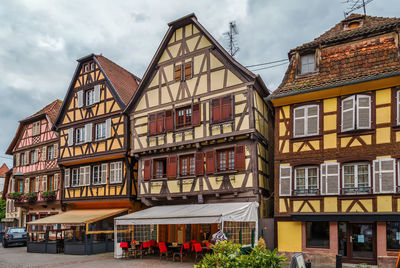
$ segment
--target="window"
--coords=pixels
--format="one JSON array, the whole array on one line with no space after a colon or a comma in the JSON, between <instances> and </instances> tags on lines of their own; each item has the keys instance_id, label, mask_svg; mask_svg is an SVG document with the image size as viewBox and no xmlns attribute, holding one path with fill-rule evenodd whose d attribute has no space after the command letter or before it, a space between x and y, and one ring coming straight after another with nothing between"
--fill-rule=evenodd
<instances>
[{"instance_id":1,"label":"window","mask_svg":"<svg viewBox=\"0 0 400 268\"><path fill-rule=\"evenodd\" d=\"M100 184L101 182L101 167L99 166L93 166L93 182L91 182L95 185Z\"/></svg>"},{"instance_id":2,"label":"window","mask_svg":"<svg viewBox=\"0 0 400 268\"><path fill-rule=\"evenodd\" d=\"M306 106L298 107L294 109L294 137L300 137L304 136L317 135L319 132L319 105L307 105Z\"/></svg>"},{"instance_id":3,"label":"window","mask_svg":"<svg viewBox=\"0 0 400 268\"><path fill-rule=\"evenodd\" d=\"M85 129L84 127L82 128L77 128L76 131L76 143L84 143L85 141Z\"/></svg>"},{"instance_id":4,"label":"window","mask_svg":"<svg viewBox=\"0 0 400 268\"><path fill-rule=\"evenodd\" d=\"M24 152L20 154L20 160L21 166L24 166L26 164L25 161L25 153Z\"/></svg>"},{"instance_id":5,"label":"window","mask_svg":"<svg viewBox=\"0 0 400 268\"><path fill-rule=\"evenodd\" d=\"M370 192L370 165L367 163L355 163L353 164L347 164L343 165L343 189L344 193L350 193L363 192L367 193Z\"/></svg>"},{"instance_id":6,"label":"window","mask_svg":"<svg viewBox=\"0 0 400 268\"><path fill-rule=\"evenodd\" d=\"M175 81L182 81L183 76L185 80L188 79L192 78L192 72L193 68L192 66L192 62L190 62L180 65L176 65L174 69L174 77Z\"/></svg>"},{"instance_id":7,"label":"window","mask_svg":"<svg viewBox=\"0 0 400 268\"><path fill-rule=\"evenodd\" d=\"M47 149L47 159L50 160L54 159L54 146L52 145L53 146L48 146Z\"/></svg>"},{"instance_id":8,"label":"window","mask_svg":"<svg viewBox=\"0 0 400 268\"><path fill-rule=\"evenodd\" d=\"M298 194L305 194L310 193L314 194L318 193L318 168L316 167L297 167L299 168L295 168L295 193Z\"/></svg>"},{"instance_id":9,"label":"window","mask_svg":"<svg viewBox=\"0 0 400 268\"><path fill-rule=\"evenodd\" d=\"M33 164L37 162L37 152L38 151L34 150L30 152L30 163Z\"/></svg>"},{"instance_id":10,"label":"window","mask_svg":"<svg viewBox=\"0 0 400 268\"><path fill-rule=\"evenodd\" d=\"M90 65L90 69L93 70L95 69L95 64L92 62Z\"/></svg>"},{"instance_id":11,"label":"window","mask_svg":"<svg viewBox=\"0 0 400 268\"><path fill-rule=\"evenodd\" d=\"M88 72L89 70L89 64L85 64L84 67L84 72Z\"/></svg>"},{"instance_id":12,"label":"window","mask_svg":"<svg viewBox=\"0 0 400 268\"><path fill-rule=\"evenodd\" d=\"M35 178L30 178L29 181L29 192L31 193L36 192L35 187Z\"/></svg>"},{"instance_id":13,"label":"window","mask_svg":"<svg viewBox=\"0 0 400 268\"><path fill-rule=\"evenodd\" d=\"M174 73L175 81L181 81L182 77L182 65L177 65L176 67L175 65Z\"/></svg>"},{"instance_id":14,"label":"window","mask_svg":"<svg viewBox=\"0 0 400 268\"><path fill-rule=\"evenodd\" d=\"M86 106L89 106L95 103L95 97L94 90L89 90L87 91L86 92Z\"/></svg>"},{"instance_id":15,"label":"window","mask_svg":"<svg viewBox=\"0 0 400 268\"><path fill-rule=\"evenodd\" d=\"M392 250L399 251L400 249L400 222L387 222L386 225L387 239L386 237L387 245L387 250Z\"/></svg>"},{"instance_id":16,"label":"window","mask_svg":"<svg viewBox=\"0 0 400 268\"><path fill-rule=\"evenodd\" d=\"M41 131L40 130L40 121L36 121L38 122L34 122L32 125L32 136L34 136L39 135Z\"/></svg>"},{"instance_id":17,"label":"window","mask_svg":"<svg viewBox=\"0 0 400 268\"><path fill-rule=\"evenodd\" d=\"M309 54L301 56L301 63L300 74L304 74L314 72L315 70L315 54Z\"/></svg>"},{"instance_id":18,"label":"window","mask_svg":"<svg viewBox=\"0 0 400 268\"><path fill-rule=\"evenodd\" d=\"M122 181L123 173L122 166L122 162L114 162L110 163L110 183L121 183Z\"/></svg>"},{"instance_id":19,"label":"window","mask_svg":"<svg viewBox=\"0 0 400 268\"><path fill-rule=\"evenodd\" d=\"M194 155L188 155L186 156L180 156L179 159L180 175L183 176L189 176L195 175L195 160Z\"/></svg>"},{"instance_id":20,"label":"window","mask_svg":"<svg viewBox=\"0 0 400 268\"><path fill-rule=\"evenodd\" d=\"M232 101L231 96L221 97L223 98L213 99L212 102L212 122L218 122L232 119Z\"/></svg>"},{"instance_id":21,"label":"window","mask_svg":"<svg viewBox=\"0 0 400 268\"><path fill-rule=\"evenodd\" d=\"M55 184L55 182L54 175L49 175L47 181L48 179L47 185L48 189L46 190L50 191L54 191L56 189Z\"/></svg>"},{"instance_id":22,"label":"window","mask_svg":"<svg viewBox=\"0 0 400 268\"><path fill-rule=\"evenodd\" d=\"M21 178L20 180L17 180L16 183L16 190L14 191L22 193L24 192L24 182Z\"/></svg>"},{"instance_id":23,"label":"window","mask_svg":"<svg viewBox=\"0 0 400 268\"><path fill-rule=\"evenodd\" d=\"M189 107L181 108L176 110L176 127L178 128L186 126L191 125L192 110L190 105Z\"/></svg>"},{"instance_id":24,"label":"window","mask_svg":"<svg viewBox=\"0 0 400 268\"><path fill-rule=\"evenodd\" d=\"M79 172L78 168L74 168L73 170L72 168L71 181L71 186L79 186Z\"/></svg>"},{"instance_id":25,"label":"window","mask_svg":"<svg viewBox=\"0 0 400 268\"><path fill-rule=\"evenodd\" d=\"M306 222L306 247L314 247L329 248L329 222Z\"/></svg>"},{"instance_id":26,"label":"window","mask_svg":"<svg viewBox=\"0 0 400 268\"><path fill-rule=\"evenodd\" d=\"M234 170L235 168L235 164L234 149L228 149L230 150L225 150L217 151L217 170L220 171Z\"/></svg>"},{"instance_id":27,"label":"window","mask_svg":"<svg viewBox=\"0 0 400 268\"><path fill-rule=\"evenodd\" d=\"M359 129L371 129L371 97L367 95L353 95L342 100L342 132L347 131Z\"/></svg>"},{"instance_id":28,"label":"window","mask_svg":"<svg viewBox=\"0 0 400 268\"><path fill-rule=\"evenodd\" d=\"M192 78L192 64L190 61L189 63L185 63L184 68L184 76L185 80L188 79Z\"/></svg>"},{"instance_id":29,"label":"window","mask_svg":"<svg viewBox=\"0 0 400 268\"><path fill-rule=\"evenodd\" d=\"M153 176L155 179L159 179L167 177L166 176L166 160L165 158L163 159L157 159L153 161Z\"/></svg>"},{"instance_id":30,"label":"window","mask_svg":"<svg viewBox=\"0 0 400 268\"><path fill-rule=\"evenodd\" d=\"M95 134L96 140L104 139L106 136L106 123L104 122L105 123L100 123L95 125Z\"/></svg>"}]
</instances>

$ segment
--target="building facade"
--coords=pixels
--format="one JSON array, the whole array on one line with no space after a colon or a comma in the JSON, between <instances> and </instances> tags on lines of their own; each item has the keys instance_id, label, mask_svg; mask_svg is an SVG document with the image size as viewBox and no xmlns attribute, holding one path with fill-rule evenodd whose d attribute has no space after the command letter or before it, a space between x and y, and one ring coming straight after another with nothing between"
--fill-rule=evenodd
<instances>
[{"instance_id":1,"label":"building facade","mask_svg":"<svg viewBox=\"0 0 400 268\"><path fill-rule=\"evenodd\" d=\"M273 192L271 156L273 144L269 142L272 135L272 113L264 99L269 93L261 78L253 74L233 59L197 20L193 13L168 24L169 28L149 66L137 91L125 112L130 115L131 146L130 155L138 161L138 200L148 206L207 203L240 202L257 201L260 205L259 218L267 218L272 216L272 202L268 199ZM189 241L193 239L200 241L200 234L207 232L215 233L216 226L189 225L160 226L158 241Z\"/></svg>"},{"instance_id":2,"label":"building facade","mask_svg":"<svg viewBox=\"0 0 400 268\"><path fill-rule=\"evenodd\" d=\"M60 199L61 195L61 191L60 170L57 163L58 147L58 134L52 130L55 118L59 111L61 106L61 100L56 100L51 103L33 115L20 121L17 132L7 150L6 153L13 156L13 165L12 172L5 183L6 189L5 193L6 201L7 218L18 218L18 226L25 227L27 222L59 213L61 209Z\"/></svg>"},{"instance_id":3,"label":"building facade","mask_svg":"<svg viewBox=\"0 0 400 268\"><path fill-rule=\"evenodd\" d=\"M345 19L313 41L291 50L289 54L290 63L281 85L269 98L275 108L275 201L274 208L277 231L277 245L280 252L305 252L316 263L335 263L335 254L342 254L344 262L377 264L381 267L393 267L400 245L399 158L400 86L399 35L400 19L375 17L353 14Z\"/></svg>"}]
</instances>

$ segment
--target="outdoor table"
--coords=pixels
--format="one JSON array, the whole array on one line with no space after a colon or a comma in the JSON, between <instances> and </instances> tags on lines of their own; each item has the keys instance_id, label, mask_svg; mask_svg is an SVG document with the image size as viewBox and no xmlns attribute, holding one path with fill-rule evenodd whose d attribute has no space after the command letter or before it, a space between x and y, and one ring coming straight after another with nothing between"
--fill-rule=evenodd
<instances>
[{"instance_id":1,"label":"outdoor table","mask_svg":"<svg viewBox=\"0 0 400 268\"><path fill-rule=\"evenodd\" d=\"M172 245L167 247L172 250L174 252L175 252L179 251L182 246L183 245L179 245L173 246Z\"/></svg>"}]
</instances>

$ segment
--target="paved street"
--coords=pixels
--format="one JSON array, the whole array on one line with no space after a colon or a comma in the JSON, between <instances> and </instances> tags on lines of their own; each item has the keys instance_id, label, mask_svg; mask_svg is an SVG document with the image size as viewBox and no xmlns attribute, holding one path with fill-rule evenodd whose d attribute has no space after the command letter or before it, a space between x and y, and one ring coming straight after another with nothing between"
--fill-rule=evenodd
<instances>
[{"instance_id":1,"label":"paved street","mask_svg":"<svg viewBox=\"0 0 400 268\"><path fill-rule=\"evenodd\" d=\"M26 247L16 247L4 248L0 245L0 268L54 268L58 267L69 268L105 268L116 267L121 268L130 267L145 267L156 268L160 267L173 268L171 267L184 268L193 267L193 263L188 262L182 263L162 260L161 262L158 258L151 258L153 259L146 258L142 260L138 259L131 259L127 260L115 259L113 257L113 253L109 253L87 256L79 256L59 254L50 254L28 253L26 251Z\"/></svg>"}]
</instances>

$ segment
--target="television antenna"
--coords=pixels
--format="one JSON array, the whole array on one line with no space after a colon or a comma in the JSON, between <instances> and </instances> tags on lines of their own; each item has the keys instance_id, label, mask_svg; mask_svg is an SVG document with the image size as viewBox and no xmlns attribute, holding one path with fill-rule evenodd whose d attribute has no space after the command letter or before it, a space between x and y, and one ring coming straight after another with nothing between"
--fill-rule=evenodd
<instances>
[{"instance_id":1,"label":"television antenna","mask_svg":"<svg viewBox=\"0 0 400 268\"><path fill-rule=\"evenodd\" d=\"M364 15L366 15L366 5L374 0L346 0L343 2L342 3L350 5L348 10L344 12L344 16L346 17L354 11L359 9L363 7Z\"/></svg>"},{"instance_id":2,"label":"television antenna","mask_svg":"<svg viewBox=\"0 0 400 268\"><path fill-rule=\"evenodd\" d=\"M225 36L226 34L228 41L228 50L229 54L233 57L239 50L239 48L237 44L236 35L240 34L239 33L235 21L231 21L229 24L229 31L224 33Z\"/></svg>"}]
</instances>

